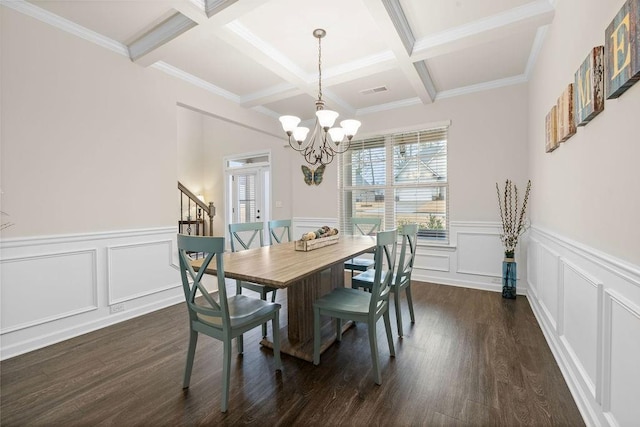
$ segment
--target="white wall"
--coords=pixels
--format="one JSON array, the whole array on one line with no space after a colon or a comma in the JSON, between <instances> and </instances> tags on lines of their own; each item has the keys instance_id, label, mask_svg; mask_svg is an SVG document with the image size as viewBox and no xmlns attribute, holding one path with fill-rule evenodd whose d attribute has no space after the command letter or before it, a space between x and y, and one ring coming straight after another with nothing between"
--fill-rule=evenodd
<instances>
[{"instance_id":1,"label":"white wall","mask_svg":"<svg viewBox=\"0 0 640 427\"><path fill-rule=\"evenodd\" d=\"M202 114L180 106L176 107L177 121L177 179L196 195L204 194L205 186L205 160L203 134L204 120L203 114ZM208 202L209 199L204 199Z\"/></svg>"},{"instance_id":2,"label":"white wall","mask_svg":"<svg viewBox=\"0 0 640 427\"><path fill-rule=\"evenodd\" d=\"M2 210L9 213L14 226L2 231L0 243L0 334L2 359L28 351L184 300L176 266L175 241L179 204L176 180L207 181L204 162L194 168L192 176L183 165L194 160L179 156L178 140L193 147L204 143L204 119L181 110L178 105L186 105L226 119L277 133L278 121L242 107L153 68L144 68L131 62L129 58L3 6L0 6L0 93ZM219 174L222 162L214 165ZM256 141L269 147L270 141Z\"/></svg>"},{"instance_id":3,"label":"white wall","mask_svg":"<svg viewBox=\"0 0 640 427\"><path fill-rule=\"evenodd\" d=\"M640 177L637 161L640 156L640 83L634 86L616 100L606 100L604 111L551 154L544 153L545 116L561 93L574 78L574 74L594 46L605 45L604 31L625 1L621 0L598 1L563 0L558 2L554 22L549 28L533 74L529 89L529 164L534 187L531 206L532 221L540 226L635 264L640 264L640 228L638 222L640 207Z\"/></svg>"},{"instance_id":4,"label":"white wall","mask_svg":"<svg viewBox=\"0 0 640 427\"><path fill-rule=\"evenodd\" d=\"M534 186L531 203L533 227L527 252L528 264L529 300L575 399L588 425L635 426L640 418L637 394L640 377L640 230L638 223L640 207L640 175L637 164L640 153L640 84L636 84L617 100L606 100L604 111L551 154L544 153L545 116L560 94L574 78L574 73L594 46L605 45L604 32L622 5L624 0L598 1L561 0L556 3L557 9L553 23L549 28L529 85L529 168Z\"/></svg>"}]
</instances>

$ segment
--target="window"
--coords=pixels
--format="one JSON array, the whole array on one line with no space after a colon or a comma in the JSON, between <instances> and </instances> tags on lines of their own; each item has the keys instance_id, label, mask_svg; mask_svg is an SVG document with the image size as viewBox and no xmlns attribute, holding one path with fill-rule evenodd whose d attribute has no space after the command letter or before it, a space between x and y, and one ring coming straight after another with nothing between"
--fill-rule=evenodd
<instances>
[{"instance_id":1,"label":"window","mask_svg":"<svg viewBox=\"0 0 640 427\"><path fill-rule=\"evenodd\" d=\"M349 219L354 216L361 217L382 217L386 229L396 228L407 223L419 223L419 237L441 243L448 242L449 221L448 216L447 145L447 126L434 129L394 134L365 139L353 142L349 151L342 155L339 181L341 189L340 207L341 217L341 228L348 234L353 232Z\"/></svg>"}]
</instances>

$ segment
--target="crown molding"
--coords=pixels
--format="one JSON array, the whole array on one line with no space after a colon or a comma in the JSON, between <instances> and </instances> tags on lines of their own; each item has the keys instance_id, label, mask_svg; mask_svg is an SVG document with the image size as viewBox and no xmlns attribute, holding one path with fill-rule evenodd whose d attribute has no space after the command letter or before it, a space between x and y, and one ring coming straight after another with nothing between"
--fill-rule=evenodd
<instances>
[{"instance_id":1,"label":"crown molding","mask_svg":"<svg viewBox=\"0 0 640 427\"><path fill-rule=\"evenodd\" d=\"M527 77L523 74L519 75L501 79L457 88L449 90L442 91L437 94L436 99L437 100L449 98L498 88L525 83L528 81Z\"/></svg>"},{"instance_id":2,"label":"crown molding","mask_svg":"<svg viewBox=\"0 0 640 427\"><path fill-rule=\"evenodd\" d=\"M281 115L274 111L270 109L263 106L255 106L250 108L255 111L276 119L278 120Z\"/></svg>"},{"instance_id":3,"label":"crown molding","mask_svg":"<svg viewBox=\"0 0 640 427\"><path fill-rule=\"evenodd\" d=\"M211 93L215 94L236 103L240 104L240 96L221 88L195 76L162 61L159 61L150 66L167 74L180 79L194 85L206 90Z\"/></svg>"},{"instance_id":4,"label":"crown molding","mask_svg":"<svg viewBox=\"0 0 640 427\"><path fill-rule=\"evenodd\" d=\"M52 13L33 4L23 0L0 0L0 4L45 23L107 49L124 56L129 57L129 52L127 46L114 40Z\"/></svg>"},{"instance_id":5,"label":"crown molding","mask_svg":"<svg viewBox=\"0 0 640 427\"><path fill-rule=\"evenodd\" d=\"M296 85L285 82L278 84L240 97L241 104L246 104L258 99L266 98L272 96L298 89Z\"/></svg>"},{"instance_id":6,"label":"crown molding","mask_svg":"<svg viewBox=\"0 0 640 427\"><path fill-rule=\"evenodd\" d=\"M428 50L432 48L456 41L464 38L469 37L498 28L507 26L528 19L549 13L555 10L554 6L547 0L538 0L477 21L448 30L437 33L433 35L416 41L414 45L414 54Z\"/></svg>"},{"instance_id":7,"label":"crown molding","mask_svg":"<svg viewBox=\"0 0 640 427\"><path fill-rule=\"evenodd\" d=\"M377 105L356 110L356 116L360 116L374 113L396 109L416 105L421 105L422 101L417 97L392 102L383 104L379 104Z\"/></svg>"},{"instance_id":8,"label":"crown molding","mask_svg":"<svg viewBox=\"0 0 640 427\"><path fill-rule=\"evenodd\" d=\"M328 80L340 77L341 75L367 68L387 62L396 60L395 56L391 50L387 50L364 57L327 69L323 71L323 79ZM314 83L317 79L317 74L311 74L306 76L306 81L309 83Z\"/></svg>"}]
</instances>

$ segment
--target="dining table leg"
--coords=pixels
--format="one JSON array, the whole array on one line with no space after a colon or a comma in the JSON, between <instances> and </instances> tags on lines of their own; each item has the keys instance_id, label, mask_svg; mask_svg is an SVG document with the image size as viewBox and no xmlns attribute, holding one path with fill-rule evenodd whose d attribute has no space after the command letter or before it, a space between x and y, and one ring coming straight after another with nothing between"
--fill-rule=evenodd
<instances>
[{"instance_id":1,"label":"dining table leg","mask_svg":"<svg viewBox=\"0 0 640 427\"><path fill-rule=\"evenodd\" d=\"M344 287L344 271L343 262L306 277L287 288L287 325L281 329L281 352L312 362L313 358L313 302L317 299L338 287ZM323 317L321 348L321 353L336 340L335 327L335 321L328 317ZM261 343L272 348L272 343L265 338ZM344 330L351 326L351 323L343 325Z\"/></svg>"}]
</instances>

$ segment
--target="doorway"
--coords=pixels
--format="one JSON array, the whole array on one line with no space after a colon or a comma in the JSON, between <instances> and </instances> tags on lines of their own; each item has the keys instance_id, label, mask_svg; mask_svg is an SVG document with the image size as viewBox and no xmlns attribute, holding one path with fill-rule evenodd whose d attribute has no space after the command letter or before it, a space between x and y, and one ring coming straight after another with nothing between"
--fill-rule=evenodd
<instances>
[{"instance_id":1,"label":"doorway","mask_svg":"<svg viewBox=\"0 0 640 427\"><path fill-rule=\"evenodd\" d=\"M264 230L267 230L271 214L271 175L270 152L260 152L233 156L225 157L225 178L226 182L225 199L227 208L225 230L228 230L228 223L264 222Z\"/></svg>"}]
</instances>

